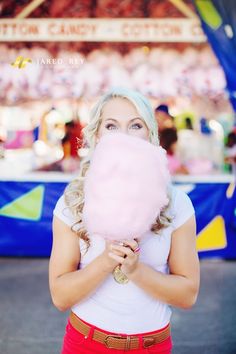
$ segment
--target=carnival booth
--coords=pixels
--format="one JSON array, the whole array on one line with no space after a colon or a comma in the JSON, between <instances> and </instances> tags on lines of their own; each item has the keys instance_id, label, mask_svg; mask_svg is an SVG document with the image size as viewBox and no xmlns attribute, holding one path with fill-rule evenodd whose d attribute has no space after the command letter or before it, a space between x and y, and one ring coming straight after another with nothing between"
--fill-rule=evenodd
<instances>
[{"instance_id":1,"label":"carnival booth","mask_svg":"<svg viewBox=\"0 0 236 354\"><path fill-rule=\"evenodd\" d=\"M232 35L235 25L222 15L222 9L217 0L212 2L211 17L207 16L208 8L196 1L174 2L145 2L145 9L142 1L135 2L135 6L128 0L129 6L123 8L119 1L113 0L114 4L109 13L106 1L99 1L94 9L91 1L82 1L79 10L72 0L69 8L66 1L47 3L43 1L33 1L30 6L19 6L13 9L10 1L5 1L0 22L0 50L1 54L0 107L0 256L49 256L52 244L51 224L54 206L67 185L78 173L81 158L86 154L86 146L82 145L82 128L87 124L91 107L98 97L110 87L125 85L141 92L149 98L156 112L160 110L169 117L166 121L165 134L174 137L170 147L169 160L171 165L181 167L173 169L172 179L174 183L187 192L195 207L197 222L197 246L200 257L221 257L227 259L236 258L236 233L235 142L234 117L236 80L230 68L233 48L231 44L236 39ZM223 39L230 50L226 54L220 47Z\"/></svg>"}]
</instances>

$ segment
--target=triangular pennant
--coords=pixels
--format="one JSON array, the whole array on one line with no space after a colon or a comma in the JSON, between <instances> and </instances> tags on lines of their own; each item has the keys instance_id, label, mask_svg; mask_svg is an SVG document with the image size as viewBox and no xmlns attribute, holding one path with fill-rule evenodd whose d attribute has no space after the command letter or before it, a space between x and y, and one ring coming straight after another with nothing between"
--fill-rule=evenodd
<instances>
[{"instance_id":1,"label":"triangular pennant","mask_svg":"<svg viewBox=\"0 0 236 354\"><path fill-rule=\"evenodd\" d=\"M196 241L197 245L197 250L200 251L205 251L221 249L227 247L227 240L224 220L222 216L218 215L199 233Z\"/></svg>"},{"instance_id":2,"label":"triangular pennant","mask_svg":"<svg viewBox=\"0 0 236 354\"><path fill-rule=\"evenodd\" d=\"M9 203L3 206L0 210L0 215L3 216L13 218L31 220L35 221L40 219L42 212L43 199L45 187L41 185L37 187L26 193Z\"/></svg>"}]
</instances>

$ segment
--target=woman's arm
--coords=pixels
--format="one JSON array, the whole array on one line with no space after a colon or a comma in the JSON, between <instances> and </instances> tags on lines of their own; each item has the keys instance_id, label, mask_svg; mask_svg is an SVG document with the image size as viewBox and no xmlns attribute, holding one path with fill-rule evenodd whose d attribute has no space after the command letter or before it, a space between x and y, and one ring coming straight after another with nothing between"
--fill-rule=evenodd
<instances>
[{"instance_id":1,"label":"woman's arm","mask_svg":"<svg viewBox=\"0 0 236 354\"><path fill-rule=\"evenodd\" d=\"M83 299L89 294L96 289L112 271L118 263L110 258L108 255L108 244L104 252L83 269L77 270L80 260L80 252L78 236L63 222L55 216L53 222L53 245L49 265L49 285L52 298L54 304L60 311L65 311Z\"/></svg>"},{"instance_id":2,"label":"woman's arm","mask_svg":"<svg viewBox=\"0 0 236 354\"><path fill-rule=\"evenodd\" d=\"M123 259L120 257L109 255L114 259L123 263L121 269L133 282L156 299L174 306L182 308L189 308L195 303L199 288L199 262L196 247L196 227L195 218L193 215L188 221L178 228L172 233L172 237L171 248L169 258L169 264L170 274L164 274L155 270L149 266L145 264L136 262L136 261L128 249L128 256ZM133 264L126 263L129 257L133 260ZM115 249L120 249L115 246ZM135 262L137 263L134 269Z\"/></svg>"}]
</instances>

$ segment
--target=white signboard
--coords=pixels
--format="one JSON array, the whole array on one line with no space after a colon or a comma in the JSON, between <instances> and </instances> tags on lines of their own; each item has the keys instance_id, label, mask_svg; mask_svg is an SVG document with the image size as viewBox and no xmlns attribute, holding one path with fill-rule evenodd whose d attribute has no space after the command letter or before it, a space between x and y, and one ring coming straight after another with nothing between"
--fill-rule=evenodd
<instances>
[{"instance_id":1,"label":"white signboard","mask_svg":"<svg viewBox=\"0 0 236 354\"><path fill-rule=\"evenodd\" d=\"M85 18L71 19L32 19L0 19L0 42L21 41L73 41L96 42L106 41L109 42L205 42L206 38L201 28L200 20L194 19L179 19L175 18L155 19L89 19Z\"/></svg>"}]
</instances>

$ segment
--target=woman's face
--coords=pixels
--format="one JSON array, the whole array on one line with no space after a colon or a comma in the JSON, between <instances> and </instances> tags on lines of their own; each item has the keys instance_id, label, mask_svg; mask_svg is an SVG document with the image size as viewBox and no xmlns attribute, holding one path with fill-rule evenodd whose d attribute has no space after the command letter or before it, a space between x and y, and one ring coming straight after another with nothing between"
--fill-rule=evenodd
<instances>
[{"instance_id":1,"label":"woman's face","mask_svg":"<svg viewBox=\"0 0 236 354\"><path fill-rule=\"evenodd\" d=\"M99 127L97 135L98 139L105 134L111 134L118 132L127 134L135 136L145 140L149 140L149 131L147 126L138 113L135 107L128 99L118 98L113 98L104 105L101 117L101 123Z\"/></svg>"}]
</instances>

